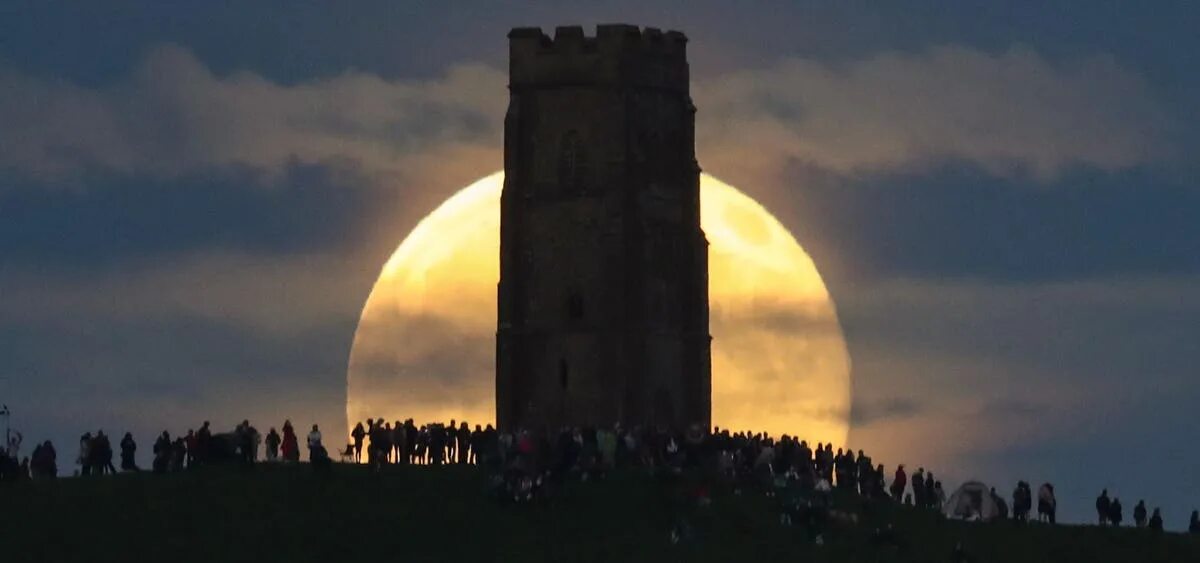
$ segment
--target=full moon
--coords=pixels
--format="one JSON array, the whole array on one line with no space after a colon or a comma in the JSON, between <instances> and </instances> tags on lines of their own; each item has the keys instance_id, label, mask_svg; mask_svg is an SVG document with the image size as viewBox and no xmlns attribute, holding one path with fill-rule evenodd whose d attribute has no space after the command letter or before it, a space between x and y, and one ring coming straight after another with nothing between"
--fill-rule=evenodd
<instances>
[{"instance_id":1,"label":"full moon","mask_svg":"<svg viewBox=\"0 0 1200 563\"><path fill-rule=\"evenodd\" d=\"M724 428L798 436L811 442L846 443L850 402L850 361L835 307L812 260L780 222L752 198L709 175L701 175L701 223L709 242L710 331L712 335L712 409L714 425ZM496 172L459 191L424 218L402 242L384 266L362 311L349 359L347 416L349 427L368 418L413 419L416 423L460 421L483 425L495 421L494 362L499 266L500 198L504 172Z\"/></svg>"}]
</instances>

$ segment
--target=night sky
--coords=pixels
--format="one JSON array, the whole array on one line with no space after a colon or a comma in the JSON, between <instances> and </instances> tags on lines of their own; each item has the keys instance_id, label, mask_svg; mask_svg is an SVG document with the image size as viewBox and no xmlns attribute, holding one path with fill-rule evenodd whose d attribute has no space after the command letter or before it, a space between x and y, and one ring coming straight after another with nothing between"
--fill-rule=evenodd
<instances>
[{"instance_id":1,"label":"night sky","mask_svg":"<svg viewBox=\"0 0 1200 563\"><path fill-rule=\"evenodd\" d=\"M1200 4L1184 2L1029 3L983 1L931 2L593 3L520 9L500 2L406 3L145 2L0 2L0 395L27 441L53 439L67 473L81 432L134 430L145 462L155 433L183 431L207 419L224 429L247 417L258 426L318 422L334 437L344 428L346 364L359 313L382 264L415 222L463 185L500 168L509 28L622 22L681 30L689 36L699 159L704 169L762 201L812 254L838 306L853 362L852 443L892 470L897 462L930 468L951 484L978 477L1008 496L1016 479L1054 482L1067 520L1090 519L1093 498L1105 486L1131 508L1142 497L1178 529L1200 502L1200 452L1196 437L1200 396L1200 74Z\"/></svg>"}]
</instances>

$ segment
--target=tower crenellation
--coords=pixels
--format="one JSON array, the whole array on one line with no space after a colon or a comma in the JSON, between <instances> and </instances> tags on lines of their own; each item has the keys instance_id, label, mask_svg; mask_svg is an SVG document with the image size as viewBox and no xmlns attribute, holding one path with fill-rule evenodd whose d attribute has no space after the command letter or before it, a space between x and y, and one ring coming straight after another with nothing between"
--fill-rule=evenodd
<instances>
[{"instance_id":1,"label":"tower crenellation","mask_svg":"<svg viewBox=\"0 0 1200 563\"><path fill-rule=\"evenodd\" d=\"M689 76L686 54L687 38L683 33L623 24L603 24L597 26L595 35L587 36L582 26L559 26L552 37L535 27L513 29L510 33L510 86L515 88L534 83L630 85L686 92Z\"/></svg>"}]
</instances>

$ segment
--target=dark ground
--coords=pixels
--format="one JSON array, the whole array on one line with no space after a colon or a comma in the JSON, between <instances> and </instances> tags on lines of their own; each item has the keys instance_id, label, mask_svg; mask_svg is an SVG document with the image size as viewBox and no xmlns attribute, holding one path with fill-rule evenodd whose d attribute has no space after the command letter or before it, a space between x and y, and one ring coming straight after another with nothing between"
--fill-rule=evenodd
<instances>
[{"instance_id":1,"label":"dark ground","mask_svg":"<svg viewBox=\"0 0 1200 563\"><path fill-rule=\"evenodd\" d=\"M3 561L91 562L384 561L433 561L496 562L679 561L948 562L955 542L962 541L977 562L1200 562L1200 538L1130 529L948 522L932 514L887 504L865 505L855 497L838 497L836 510L858 515L859 521L832 524L823 546L814 546L800 528L781 526L775 501L758 494L715 493L711 506L691 510L695 539L677 546L668 542L676 503L661 483L641 472L619 473L601 482L572 483L538 503L506 506L488 496L485 476L471 467L393 467L381 474L370 474L364 467L337 465L331 475L317 476L308 465L290 467L212 468L171 475L145 474L0 485L0 545ZM900 547L874 545L872 530L892 521Z\"/></svg>"}]
</instances>

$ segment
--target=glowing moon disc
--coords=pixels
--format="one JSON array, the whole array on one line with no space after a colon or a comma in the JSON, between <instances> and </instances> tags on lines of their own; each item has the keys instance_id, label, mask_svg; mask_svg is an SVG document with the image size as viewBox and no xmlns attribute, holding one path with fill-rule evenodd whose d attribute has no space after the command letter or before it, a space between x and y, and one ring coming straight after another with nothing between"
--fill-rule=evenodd
<instances>
[{"instance_id":1,"label":"glowing moon disc","mask_svg":"<svg viewBox=\"0 0 1200 563\"><path fill-rule=\"evenodd\" d=\"M736 430L768 431L774 435L787 433L811 440L844 444L848 433L850 369L848 354L834 306L811 258L775 218L748 196L710 176L701 175L702 226L710 243L709 252L714 424ZM381 416L391 421L412 418L418 423L455 419L485 424L494 420L494 361L499 255L500 196L504 173L494 173L459 191L418 224L386 263L362 312L349 361L347 415L349 424Z\"/></svg>"}]
</instances>

